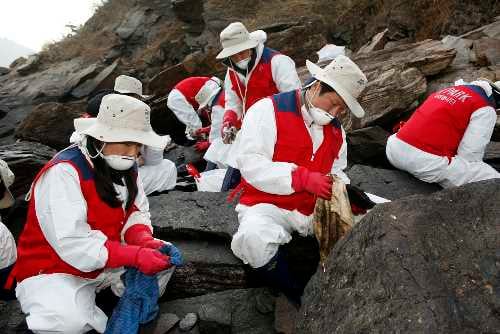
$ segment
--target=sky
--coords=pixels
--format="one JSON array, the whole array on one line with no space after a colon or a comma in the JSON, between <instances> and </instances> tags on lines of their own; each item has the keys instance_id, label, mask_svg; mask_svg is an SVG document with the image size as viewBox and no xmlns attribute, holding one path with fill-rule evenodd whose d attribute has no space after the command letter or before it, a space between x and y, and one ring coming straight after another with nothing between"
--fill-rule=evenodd
<instances>
[{"instance_id":1,"label":"sky","mask_svg":"<svg viewBox=\"0 0 500 334\"><path fill-rule=\"evenodd\" d=\"M69 24L80 25L90 18L95 9L95 5L103 0L0 0L0 36L9 39L38 52L45 43L59 40L70 31L65 25Z\"/></svg>"}]
</instances>

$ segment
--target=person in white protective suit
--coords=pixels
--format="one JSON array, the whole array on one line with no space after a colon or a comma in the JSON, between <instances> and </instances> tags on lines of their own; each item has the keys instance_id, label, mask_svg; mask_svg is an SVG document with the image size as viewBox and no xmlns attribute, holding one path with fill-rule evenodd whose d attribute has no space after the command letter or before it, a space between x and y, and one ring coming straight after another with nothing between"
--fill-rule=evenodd
<instances>
[{"instance_id":1,"label":"person in white protective suit","mask_svg":"<svg viewBox=\"0 0 500 334\"><path fill-rule=\"evenodd\" d=\"M96 292L109 287L118 295L122 294L124 288L120 277L125 271L124 267L133 267L148 275L157 274L161 294L165 291L166 284L171 273L170 257L158 251L165 243L153 237L148 202L138 174L136 160L142 144L159 149L165 148L166 140L153 132L150 123L150 108L140 100L125 95L111 94L103 98L97 118L75 118L75 130L85 137L78 145L73 145L58 153L41 170L35 178L31 187L26 225L19 239L17 261L10 278L17 281L16 295L25 314L28 328L35 333L84 333L91 330L101 333L106 329L107 317L95 303Z\"/></svg>"},{"instance_id":2,"label":"person in white protective suit","mask_svg":"<svg viewBox=\"0 0 500 334\"><path fill-rule=\"evenodd\" d=\"M173 189L176 185L177 181L177 169L174 162L163 158L163 149L158 149L144 144L141 148L139 162L139 172L145 193L149 195L155 192L160 192ZM99 111L100 104L103 97L114 92L134 97L143 100L149 96L142 94L142 84L138 79L124 75L120 75L115 80L114 90L108 90L97 94L89 100L85 117L96 117ZM70 139L70 143L77 143L83 138L75 130ZM164 136L167 141L167 146L170 142L170 136Z\"/></svg>"},{"instance_id":3,"label":"person in white protective suit","mask_svg":"<svg viewBox=\"0 0 500 334\"><path fill-rule=\"evenodd\" d=\"M5 289L4 286L17 258L16 244L13 236L9 229L3 223L0 216L0 300L6 300L16 298L12 289ZM8 166L6 162L0 159L0 209L6 209L10 207L14 204L14 199L9 189L9 187L13 184L15 177L13 173Z\"/></svg>"},{"instance_id":4,"label":"person in white protective suit","mask_svg":"<svg viewBox=\"0 0 500 334\"><path fill-rule=\"evenodd\" d=\"M242 176L242 192L237 207L239 227L232 239L231 248L235 255L253 268L255 272L268 284L283 292L292 301L299 304L303 288L290 275L280 245L290 242L293 231L305 236L313 233L312 220L316 197L331 199L332 178L326 174L335 174L349 182L342 170L346 167L346 150L345 135L337 116L350 110L356 117L363 117L364 111L356 99L367 84L367 79L358 66L345 56L339 56L323 69L307 60L307 67L315 81L303 89L277 94L259 101L249 109L240 132L240 150L236 160Z\"/></svg>"},{"instance_id":5,"label":"person in white protective suit","mask_svg":"<svg viewBox=\"0 0 500 334\"><path fill-rule=\"evenodd\" d=\"M497 85L484 80L479 80L469 83L459 80L453 86L438 91L430 95L396 134L392 135L387 142L386 153L388 160L397 168L408 172L424 182L437 183L446 188L492 178L500 178L500 173L482 161L486 147L490 140L497 118L495 97L499 102L500 90Z\"/></svg>"},{"instance_id":6,"label":"person in white protective suit","mask_svg":"<svg viewBox=\"0 0 500 334\"><path fill-rule=\"evenodd\" d=\"M224 183L223 190L228 190L235 186L239 179L239 173L233 170L236 163L234 159L238 151L238 135L234 135L240 127L247 110L260 99L282 92L292 91L301 87L301 83L296 70L294 61L289 57L263 45L267 38L266 32L260 30L250 33L241 22L233 22L220 33L220 39L223 49L215 58L222 59L227 68L224 84L225 98L225 110L222 127L223 143L230 144L234 142L227 156L226 164L230 166L227 177Z\"/></svg>"}]
</instances>

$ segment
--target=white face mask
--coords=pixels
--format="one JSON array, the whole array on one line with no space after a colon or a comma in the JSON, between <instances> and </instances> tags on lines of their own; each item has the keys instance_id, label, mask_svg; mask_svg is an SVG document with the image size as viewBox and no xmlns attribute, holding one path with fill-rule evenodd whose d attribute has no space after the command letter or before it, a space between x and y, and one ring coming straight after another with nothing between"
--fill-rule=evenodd
<instances>
[{"instance_id":1,"label":"white face mask","mask_svg":"<svg viewBox=\"0 0 500 334\"><path fill-rule=\"evenodd\" d=\"M242 60L234 64L237 66L237 67L243 70L247 69L250 61L252 59L249 57L247 58Z\"/></svg>"},{"instance_id":2,"label":"white face mask","mask_svg":"<svg viewBox=\"0 0 500 334\"><path fill-rule=\"evenodd\" d=\"M107 163L111 168L120 171L124 171L129 169L132 168L136 160L135 158L130 156L112 155L101 155L102 157Z\"/></svg>"},{"instance_id":3,"label":"white face mask","mask_svg":"<svg viewBox=\"0 0 500 334\"><path fill-rule=\"evenodd\" d=\"M315 124L323 126L328 124L335 118L327 112L320 108L312 106L309 109L310 114Z\"/></svg>"}]
</instances>

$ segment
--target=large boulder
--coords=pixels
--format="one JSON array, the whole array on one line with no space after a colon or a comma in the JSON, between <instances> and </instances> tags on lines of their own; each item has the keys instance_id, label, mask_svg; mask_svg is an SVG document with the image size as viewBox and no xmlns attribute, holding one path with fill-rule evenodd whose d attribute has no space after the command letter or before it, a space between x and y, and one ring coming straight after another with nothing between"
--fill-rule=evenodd
<instances>
[{"instance_id":1,"label":"large boulder","mask_svg":"<svg viewBox=\"0 0 500 334\"><path fill-rule=\"evenodd\" d=\"M348 146L348 160L353 163L358 164L367 164L373 166L390 166L385 154L386 144L390 133L378 126L374 126L353 131L348 134L346 139Z\"/></svg>"},{"instance_id":2,"label":"large boulder","mask_svg":"<svg viewBox=\"0 0 500 334\"><path fill-rule=\"evenodd\" d=\"M42 167L55 155L56 151L48 147L38 143L30 142L20 142L10 145L0 146L0 158L6 161L15 175L15 181L11 189L12 193L17 196L27 193L35 176Z\"/></svg>"},{"instance_id":3,"label":"large boulder","mask_svg":"<svg viewBox=\"0 0 500 334\"><path fill-rule=\"evenodd\" d=\"M498 231L500 224L499 202L500 198L500 180L491 180L471 184L425 196L414 196L378 206L371 212L342 240L335 246L326 264L326 271L319 270L307 286L297 327L299 333L360 333L364 332L431 333L498 333L500 326L500 241Z\"/></svg>"},{"instance_id":4,"label":"large boulder","mask_svg":"<svg viewBox=\"0 0 500 334\"><path fill-rule=\"evenodd\" d=\"M484 158L484 161L489 164L498 171L500 171L500 142L490 142L487 147Z\"/></svg>"},{"instance_id":5,"label":"large boulder","mask_svg":"<svg viewBox=\"0 0 500 334\"><path fill-rule=\"evenodd\" d=\"M17 138L28 141L40 142L41 143L59 150L69 146L69 139L74 130L74 119L80 117L85 111L86 105L82 103L63 104L55 102L39 104L23 121L16 130L15 135Z\"/></svg>"},{"instance_id":6,"label":"large boulder","mask_svg":"<svg viewBox=\"0 0 500 334\"><path fill-rule=\"evenodd\" d=\"M347 173L353 185L357 186L367 192L392 200L415 194L430 194L441 189L438 185L426 183L419 180L404 171L376 168L364 165L354 165Z\"/></svg>"}]
</instances>

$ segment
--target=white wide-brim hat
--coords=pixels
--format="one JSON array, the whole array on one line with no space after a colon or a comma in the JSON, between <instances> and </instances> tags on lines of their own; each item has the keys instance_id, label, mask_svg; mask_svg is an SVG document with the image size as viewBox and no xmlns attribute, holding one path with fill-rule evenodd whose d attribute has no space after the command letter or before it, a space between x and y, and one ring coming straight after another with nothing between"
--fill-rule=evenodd
<instances>
[{"instance_id":1,"label":"white wide-brim hat","mask_svg":"<svg viewBox=\"0 0 500 334\"><path fill-rule=\"evenodd\" d=\"M9 188L14 183L15 177L13 173L8 166L6 162L0 159L0 176L4 185L6 189L4 195L0 200L0 209L3 209L11 207L14 204L15 200Z\"/></svg>"},{"instance_id":2,"label":"white wide-brim hat","mask_svg":"<svg viewBox=\"0 0 500 334\"><path fill-rule=\"evenodd\" d=\"M201 88L197 94L196 93L195 99L199 105L198 110L199 110L207 106L212 100L220 91L222 88L222 82L219 78L215 77L211 77Z\"/></svg>"},{"instance_id":3,"label":"white wide-brim hat","mask_svg":"<svg viewBox=\"0 0 500 334\"><path fill-rule=\"evenodd\" d=\"M221 52L216 56L216 59L223 59L229 57L238 53L245 50L252 49L258 46L259 41L256 37L249 33L245 26L240 22L233 22L220 33L220 40L223 48Z\"/></svg>"},{"instance_id":4,"label":"white wide-brim hat","mask_svg":"<svg viewBox=\"0 0 500 334\"><path fill-rule=\"evenodd\" d=\"M117 92L124 94L135 94L147 99L151 97L151 95L143 95L143 86L140 80L130 76L124 75L120 75L115 79L114 90Z\"/></svg>"},{"instance_id":5,"label":"white wide-brim hat","mask_svg":"<svg viewBox=\"0 0 500 334\"><path fill-rule=\"evenodd\" d=\"M316 80L323 82L336 91L338 95L342 98L350 110L356 117L361 118L366 114L364 110L357 100L361 93L367 85L367 78L355 63L347 57L342 55L339 55L329 64L324 68L322 68L307 59L306 63L307 69Z\"/></svg>"},{"instance_id":6,"label":"white wide-brim hat","mask_svg":"<svg viewBox=\"0 0 500 334\"><path fill-rule=\"evenodd\" d=\"M78 133L90 136L100 141L109 143L124 142L134 142L160 149L164 149L168 142L167 138L163 138L154 132L150 124L150 109L148 105L137 99L129 96L116 94L110 94L103 97L98 114L96 118L79 118L74 120L75 129Z\"/></svg>"}]
</instances>

